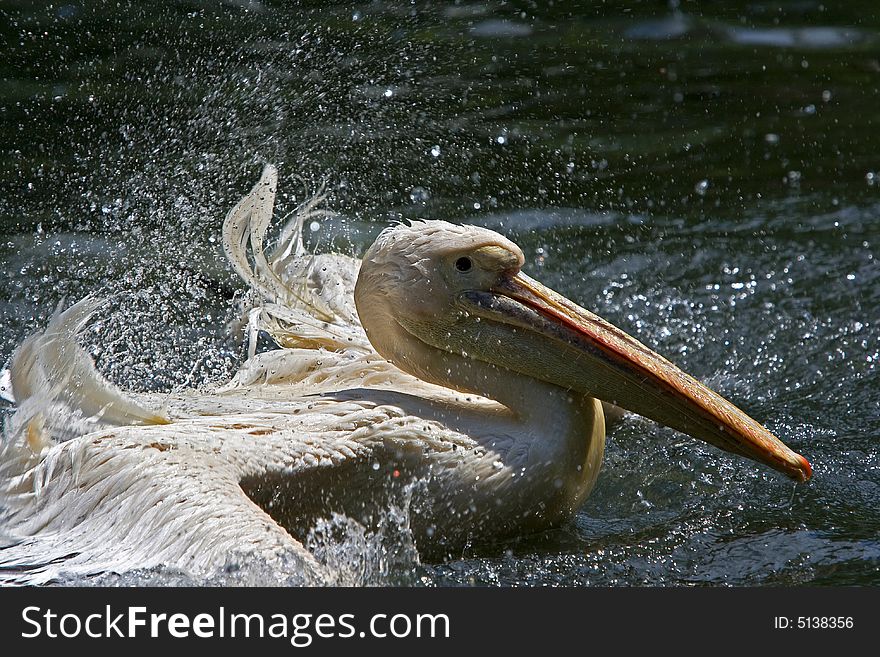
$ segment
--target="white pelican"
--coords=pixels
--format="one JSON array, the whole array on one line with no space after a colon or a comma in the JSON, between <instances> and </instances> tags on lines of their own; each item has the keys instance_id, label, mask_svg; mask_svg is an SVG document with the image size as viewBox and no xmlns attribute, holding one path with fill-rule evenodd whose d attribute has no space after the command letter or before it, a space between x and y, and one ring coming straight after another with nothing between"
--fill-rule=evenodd
<instances>
[{"instance_id":1,"label":"white pelican","mask_svg":"<svg viewBox=\"0 0 880 657\"><path fill-rule=\"evenodd\" d=\"M285 348L251 356L230 384L215 390L189 392L158 399L124 393L101 378L75 336L100 303L89 298L56 315L43 333L29 338L18 350L7 374L18 409L6 428L0 459L0 562L6 581L40 583L63 577L166 565L204 578L220 570L234 554L295 560L306 584L335 578L303 545L304 532L318 519L339 511L370 526L397 493L410 498L410 528L421 553L452 554L464 543L499 539L551 527L572 516L595 486L606 438L602 399L804 481L812 475L809 463L739 409L619 329L525 275L523 253L513 242L490 230L431 220L386 228L359 262L340 255L307 255L300 240L301 223L321 213L315 201L305 204L281 233L278 247L267 257L262 246L273 209L277 173L267 166L259 183L226 217L223 243L234 266L255 292L247 327L268 329Z\"/></svg>"}]
</instances>

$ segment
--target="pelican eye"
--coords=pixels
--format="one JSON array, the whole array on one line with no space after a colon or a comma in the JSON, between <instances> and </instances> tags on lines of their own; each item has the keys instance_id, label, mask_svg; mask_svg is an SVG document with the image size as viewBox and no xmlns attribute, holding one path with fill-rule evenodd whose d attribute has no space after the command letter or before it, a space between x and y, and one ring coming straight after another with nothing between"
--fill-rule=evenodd
<instances>
[{"instance_id":1,"label":"pelican eye","mask_svg":"<svg viewBox=\"0 0 880 657\"><path fill-rule=\"evenodd\" d=\"M472 269L472 261L469 257L463 256L458 258L455 262L455 268L460 272L466 272Z\"/></svg>"}]
</instances>

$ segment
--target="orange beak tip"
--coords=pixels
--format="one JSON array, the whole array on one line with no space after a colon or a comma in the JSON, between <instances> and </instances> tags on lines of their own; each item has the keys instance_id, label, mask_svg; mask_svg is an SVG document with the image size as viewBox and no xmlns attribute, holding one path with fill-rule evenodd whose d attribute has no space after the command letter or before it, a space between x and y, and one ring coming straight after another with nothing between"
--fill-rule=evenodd
<instances>
[{"instance_id":1,"label":"orange beak tip","mask_svg":"<svg viewBox=\"0 0 880 657\"><path fill-rule=\"evenodd\" d=\"M812 476L812 469L811 465L807 459L800 455L801 465L801 481L804 482L808 481Z\"/></svg>"}]
</instances>

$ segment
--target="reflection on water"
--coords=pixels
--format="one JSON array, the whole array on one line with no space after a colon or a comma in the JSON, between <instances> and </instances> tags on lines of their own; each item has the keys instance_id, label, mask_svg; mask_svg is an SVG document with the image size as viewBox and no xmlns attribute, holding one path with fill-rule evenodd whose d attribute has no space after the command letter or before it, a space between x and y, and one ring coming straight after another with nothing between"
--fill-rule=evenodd
<instances>
[{"instance_id":1,"label":"reflection on water","mask_svg":"<svg viewBox=\"0 0 880 657\"><path fill-rule=\"evenodd\" d=\"M566 1L539 10L527 3L459 2L289 8L279 3L144 3L112 10L101 3L5 2L0 31L9 47L0 72L0 263L8 281L0 290L0 357L5 360L19 340L42 324L60 299L109 294L115 306L84 337L104 373L134 390L165 390L225 378L241 357L224 328L240 286L225 264L218 239L221 217L251 184L263 161L276 162L286 178L278 208L288 212L305 193L292 177L301 176L309 190L326 180L341 218L311 235L316 246L359 252L383 224L408 217L451 218L501 229L522 245L531 274L630 331L730 397L813 462L815 480L802 487L635 417L613 432L596 490L572 525L438 565L420 564L401 540L377 543L351 526L319 547L360 583L483 584L872 584L880 581L878 536L880 399L878 386L880 275L875 259L880 209L878 103L880 26L871 3L765 2L706 7L608 2L588 10ZM294 581L246 562L230 568L213 583ZM163 572L130 575L135 582L186 583L185 575ZM399 548L391 566L377 564Z\"/></svg>"}]
</instances>

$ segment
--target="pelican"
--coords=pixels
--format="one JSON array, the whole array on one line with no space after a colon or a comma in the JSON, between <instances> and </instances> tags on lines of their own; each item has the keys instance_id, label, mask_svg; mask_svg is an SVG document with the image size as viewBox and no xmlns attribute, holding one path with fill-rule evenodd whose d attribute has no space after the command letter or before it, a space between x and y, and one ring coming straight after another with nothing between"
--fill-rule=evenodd
<instances>
[{"instance_id":1,"label":"pelican","mask_svg":"<svg viewBox=\"0 0 880 657\"><path fill-rule=\"evenodd\" d=\"M101 302L88 297L53 317L44 332L28 338L18 349L6 374L16 406L0 450L0 573L6 582L30 583L164 566L205 578L223 569L233 555L257 556L269 563L295 563L304 583L334 582L336 575L305 546L310 526L337 513L371 527L390 506L405 500L410 531L420 555L456 556L462 545L496 541L556 526L572 517L594 487L603 457L607 414L620 407L805 482L811 475L811 464L744 412L623 331L526 275L522 250L492 230L437 221L415 221L386 228L359 261L339 254L308 254L301 241L303 222L321 217L320 196L304 204L282 229L275 250L266 251L266 235L273 211L278 172L268 165L257 185L227 215L222 233L226 253L251 290L239 328L252 337L257 330L269 330L282 349L250 354L233 379L222 387L157 396L127 394L103 378L76 339Z\"/></svg>"}]
</instances>

